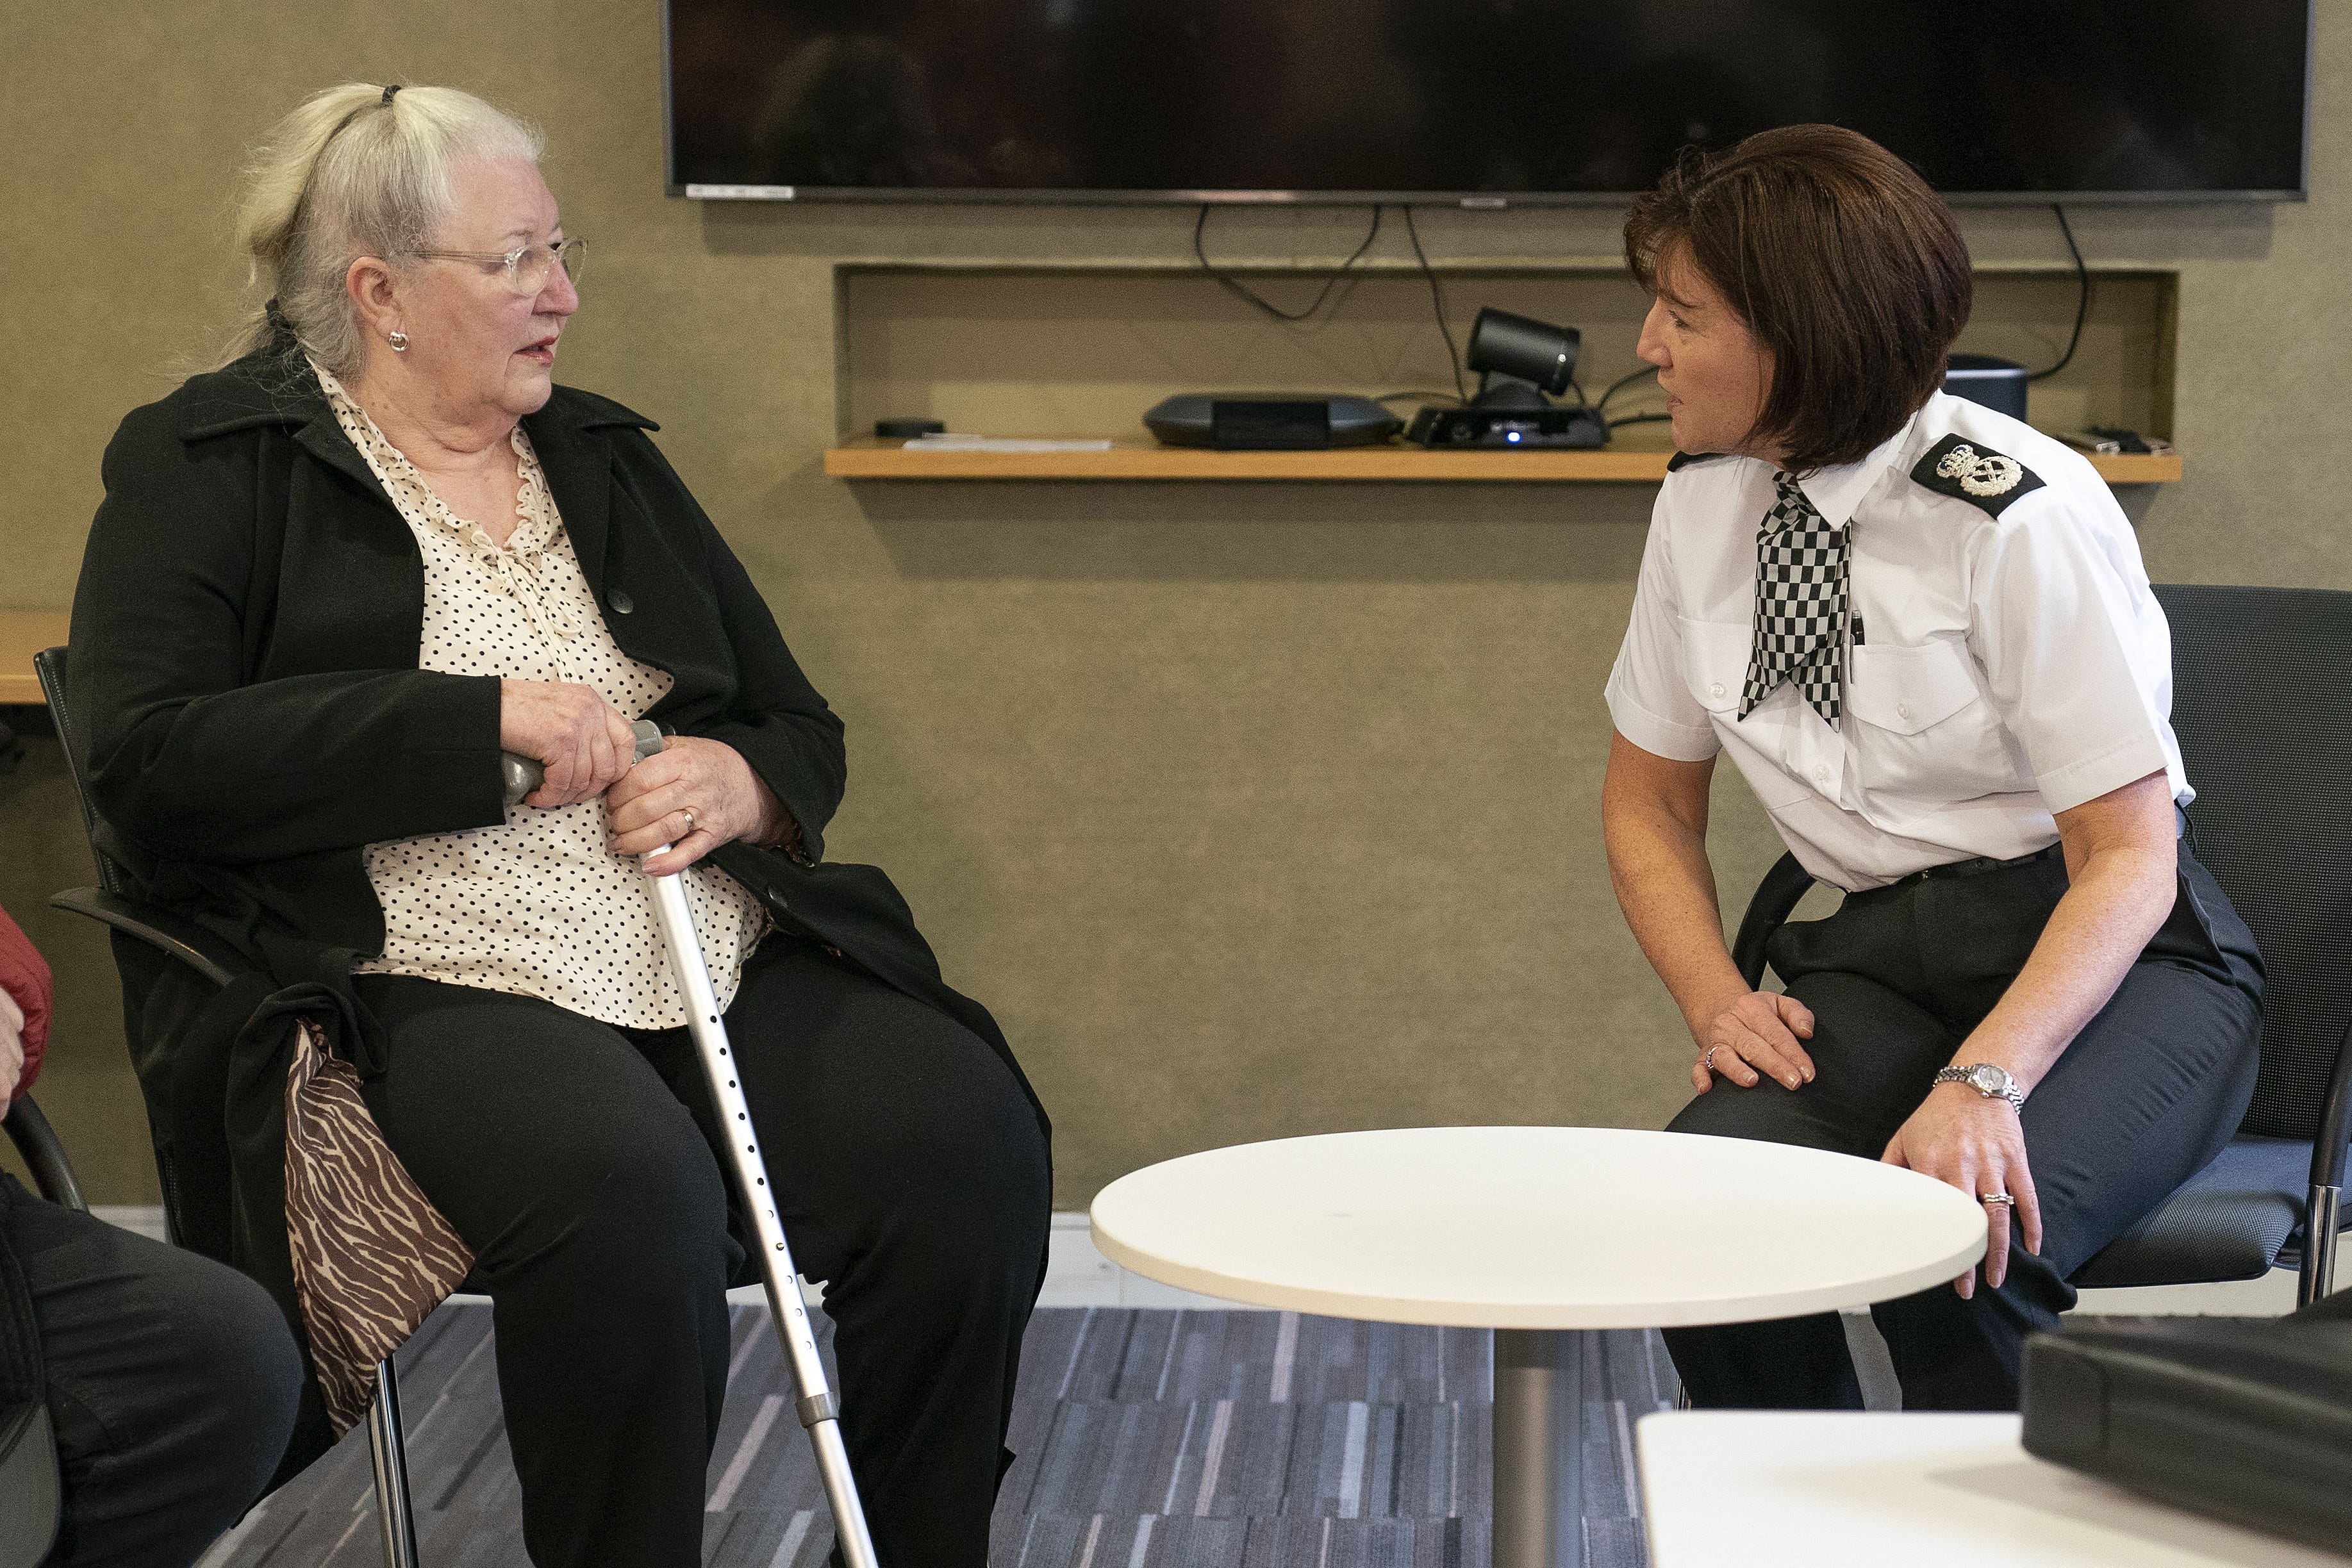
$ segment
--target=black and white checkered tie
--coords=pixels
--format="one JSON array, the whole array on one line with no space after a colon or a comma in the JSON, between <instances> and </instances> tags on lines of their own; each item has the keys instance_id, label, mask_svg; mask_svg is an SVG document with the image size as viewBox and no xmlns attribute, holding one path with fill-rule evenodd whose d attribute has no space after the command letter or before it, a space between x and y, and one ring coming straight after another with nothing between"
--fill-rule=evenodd
<instances>
[{"instance_id":1,"label":"black and white checkered tie","mask_svg":"<svg viewBox=\"0 0 2352 1568\"><path fill-rule=\"evenodd\" d=\"M1788 473L1774 476L1779 498L1759 525L1753 652L1738 715L1743 719L1784 681L1793 681L1804 700L1835 730L1840 727L1843 682L1843 644L1848 608L1849 536L1845 528L1832 528Z\"/></svg>"}]
</instances>

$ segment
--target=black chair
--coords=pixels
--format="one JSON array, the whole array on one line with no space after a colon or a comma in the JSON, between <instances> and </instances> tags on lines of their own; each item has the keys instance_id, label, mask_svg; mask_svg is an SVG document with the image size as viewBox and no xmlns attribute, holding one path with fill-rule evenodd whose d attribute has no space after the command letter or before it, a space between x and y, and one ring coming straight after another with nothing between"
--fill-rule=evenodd
<instances>
[{"instance_id":1,"label":"black chair","mask_svg":"<svg viewBox=\"0 0 2352 1568\"><path fill-rule=\"evenodd\" d=\"M44 1199L80 1212L89 1213L89 1207L59 1138L30 1095L16 1103L1 1124L34 1179L36 1190Z\"/></svg>"},{"instance_id":2,"label":"black chair","mask_svg":"<svg viewBox=\"0 0 2352 1568\"><path fill-rule=\"evenodd\" d=\"M0 1564L37 1563L47 1553L62 1513L61 1478L58 1466L55 1434L47 1409L37 1403L15 1419L0 1423ZM36 1103L28 1096L16 1103L0 1123L17 1149L42 1198L87 1214L89 1208L61 1144Z\"/></svg>"},{"instance_id":3,"label":"black chair","mask_svg":"<svg viewBox=\"0 0 2352 1568\"><path fill-rule=\"evenodd\" d=\"M51 905L89 917L188 967L210 985L224 988L250 972L252 966L238 953L207 931L161 908L143 904L125 892L126 881L116 856L110 852L112 832L97 814L87 778L85 739L66 695L68 649L58 646L37 653L33 661L68 762L100 880L100 886L71 889L53 896ZM416 1568L417 1560L395 1370L389 1357L376 1366L377 1391L366 1421L373 1462L378 1521L386 1568ZM167 1229L176 1241L182 1232L173 1199L179 1188L167 1155L158 1155ZM1 1124L15 1130L16 1113Z\"/></svg>"},{"instance_id":4,"label":"black chair","mask_svg":"<svg viewBox=\"0 0 2352 1568\"><path fill-rule=\"evenodd\" d=\"M2166 585L2155 589L2171 626L2174 681L2172 720L2198 799L2188 810L2191 845L2255 934L2267 973L2258 1084L2237 1136L2217 1159L2075 1273L2074 1284L2098 1289L2260 1279L2275 1266L2299 1267L2298 1305L2330 1294L2352 1110L2352 967L2343 954L2352 936L2352 593L2313 590ZM1750 986L1762 985L1766 943L1812 883L1787 854L1764 877L1742 921L1732 955Z\"/></svg>"}]
</instances>

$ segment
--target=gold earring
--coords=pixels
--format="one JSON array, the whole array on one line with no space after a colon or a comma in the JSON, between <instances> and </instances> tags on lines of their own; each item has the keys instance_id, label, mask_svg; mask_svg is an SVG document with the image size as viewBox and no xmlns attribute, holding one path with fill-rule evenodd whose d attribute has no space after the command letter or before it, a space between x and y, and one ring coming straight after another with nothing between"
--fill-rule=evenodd
<instances>
[{"instance_id":1,"label":"gold earring","mask_svg":"<svg viewBox=\"0 0 2352 1568\"><path fill-rule=\"evenodd\" d=\"M402 331L394 330L388 334L389 343L394 352L404 353L407 350L409 344L408 335Z\"/></svg>"}]
</instances>

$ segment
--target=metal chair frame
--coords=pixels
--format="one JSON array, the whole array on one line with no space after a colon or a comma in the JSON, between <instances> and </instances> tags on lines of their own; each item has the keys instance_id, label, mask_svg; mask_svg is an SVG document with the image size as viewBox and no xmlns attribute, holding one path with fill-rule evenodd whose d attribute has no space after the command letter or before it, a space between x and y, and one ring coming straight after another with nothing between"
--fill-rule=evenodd
<instances>
[{"instance_id":1,"label":"metal chair frame","mask_svg":"<svg viewBox=\"0 0 2352 1568\"><path fill-rule=\"evenodd\" d=\"M43 1199L87 1214L90 1209L61 1143L52 1126L29 1093L11 1106L5 1120L0 1120L0 1130L5 1131L34 1179L36 1190Z\"/></svg>"},{"instance_id":2,"label":"metal chair frame","mask_svg":"<svg viewBox=\"0 0 2352 1568\"><path fill-rule=\"evenodd\" d=\"M104 826L95 813L66 697L66 648L50 648L35 656L36 670L64 747L100 885L66 890L51 898L51 905L92 918L185 966L211 984L224 988L252 968L243 957L201 927L126 894L121 872L100 843ZM376 1366L376 1394L365 1420L373 1459L380 1538L386 1568L416 1568L417 1555L395 1367L389 1356ZM178 1224L168 1201L175 1184L164 1170L165 1222L176 1239ZM29 1105L22 1102L1 1125L16 1134L18 1117ZM64 1155L50 1133L47 1143L60 1166ZM78 1200L79 1194L68 1167L63 1177ZM44 1119L37 1123L38 1133L48 1131Z\"/></svg>"}]
</instances>

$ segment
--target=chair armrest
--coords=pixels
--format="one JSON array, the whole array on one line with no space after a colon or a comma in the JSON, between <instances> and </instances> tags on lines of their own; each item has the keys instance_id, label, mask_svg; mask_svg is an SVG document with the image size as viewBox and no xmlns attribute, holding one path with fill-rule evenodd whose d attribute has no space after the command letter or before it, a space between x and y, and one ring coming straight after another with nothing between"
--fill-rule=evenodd
<instances>
[{"instance_id":1,"label":"chair armrest","mask_svg":"<svg viewBox=\"0 0 2352 1568\"><path fill-rule=\"evenodd\" d=\"M41 1196L47 1200L81 1212L88 1212L88 1207L62 1145L38 1105L29 1095L15 1103L0 1124L23 1157Z\"/></svg>"},{"instance_id":2,"label":"chair armrest","mask_svg":"<svg viewBox=\"0 0 2352 1568\"><path fill-rule=\"evenodd\" d=\"M1751 989L1761 988L1766 963L1765 949L1770 936L1787 919L1815 881L1791 853L1784 853L1760 882L1744 915L1731 952L1735 965Z\"/></svg>"},{"instance_id":3,"label":"chair armrest","mask_svg":"<svg viewBox=\"0 0 2352 1568\"><path fill-rule=\"evenodd\" d=\"M86 887L67 890L50 898L51 906L89 916L142 941L188 966L215 985L225 987L253 969L253 965L223 940L188 920L118 894Z\"/></svg>"},{"instance_id":4,"label":"chair armrest","mask_svg":"<svg viewBox=\"0 0 2352 1568\"><path fill-rule=\"evenodd\" d=\"M2314 1187L2341 1187L2345 1182L2347 1139L2352 1139L2352 1027L2347 1027L2346 1037L2340 1045L2316 1131L2310 1182Z\"/></svg>"}]
</instances>

